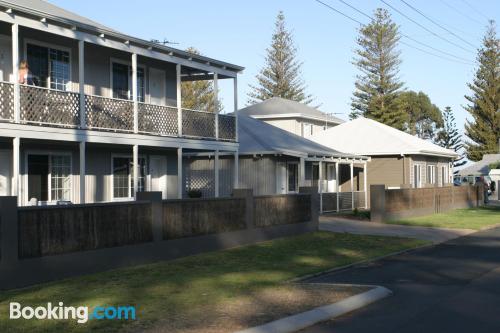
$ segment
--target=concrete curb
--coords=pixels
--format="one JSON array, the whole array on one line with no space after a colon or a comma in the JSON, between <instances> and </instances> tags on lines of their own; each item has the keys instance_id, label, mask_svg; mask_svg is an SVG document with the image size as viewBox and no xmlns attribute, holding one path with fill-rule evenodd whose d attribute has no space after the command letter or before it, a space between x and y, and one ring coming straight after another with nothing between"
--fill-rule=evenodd
<instances>
[{"instance_id":1,"label":"concrete curb","mask_svg":"<svg viewBox=\"0 0 500 333\"><path fill-rule=\"evenodd\" d=\"M370 304L393 294L389 289L377 285L375 288L363 293L353 296L332 304L320 307L301 313L287 317L262 325L236 332L237 333L291 333L313 325L319 322L335 318Z\"/></svg>"}]
</instances>

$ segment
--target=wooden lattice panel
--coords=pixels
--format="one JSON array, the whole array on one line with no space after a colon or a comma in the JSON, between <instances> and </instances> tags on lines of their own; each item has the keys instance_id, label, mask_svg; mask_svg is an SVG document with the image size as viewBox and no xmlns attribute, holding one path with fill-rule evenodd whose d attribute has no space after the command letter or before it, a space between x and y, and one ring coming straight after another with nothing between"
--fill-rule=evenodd
<instances>
[{"instance_id":1,"label":"wooden lattice panel","mask_svg":"<svg viewBox=\"0 0 500 333\"><path fill-rule=\"evenodd\" d=\"M185 136L197 137L208 138L215 138L215 114L207 112L196 111L184 109L182 111L182 134Z\"/></svg>"},{"instance_id":2,"label":"wooden lattice panel","mask_svg":"<svg viewBox=\"0 0 500 333\"><path fill-rule=\"evenodd\" d=\"M10 83L0 82L0 120L14 120L14 86Z\"/></svg>"},{"instance_id":3,"label":"wooden lattice panel","mask_svg":"<svg viewBox=\"0 0 500 333\"><path fill-rule=\"evenodd\" d=\"M20 90L21 100L20 104L21 112L21 121L32 123L36 123L75 127L80 124L79 107L79 94L70 92L49 89L32 86L21 85Z\"/></svg>"},{"instance_id":4,"label":"wooden lattice panel","mask_svg":"<svg viewBox=\"0 0 500 333\"><path fill-rule=\"evenodd\" d=\"M139 104L138 114L139 120L139 131L152 134L166 136L178 136L178 112L176 108L164 106L140 103Z\"/></svg>"},{"instance_id":5,"label":"wooden lattice panel","mask_svg":"<svg viewBox=\"0 0 500 333\"><path fill-rule=\"evenodd\" d=\"M85 95L86 121L87 127L92 128L104 129L111 130L132 131L134 130L133 126L134 112L133 102L125 100L115 99L89 95Z\"/></svg>"},{"instance_id":6,"label":"wooden lattice panel","mask_svg":"<svg viewBox=\"0 0 500 333\"><path fill-rule=\"evenodd\" d=\"M234 116L226 115L219 115L218 117L219 135L219 139L232 141L236 139L236 120Z\"/></svg>"}]
</instances>

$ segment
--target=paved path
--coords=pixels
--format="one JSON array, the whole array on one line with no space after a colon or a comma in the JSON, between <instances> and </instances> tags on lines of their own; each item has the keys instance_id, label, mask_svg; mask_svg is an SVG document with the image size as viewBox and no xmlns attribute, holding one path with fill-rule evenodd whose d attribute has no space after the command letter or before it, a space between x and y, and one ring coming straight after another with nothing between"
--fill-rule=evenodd
<instances>
[{"instance_id":1,"label":"paved path","mask_svg":"<svg viewBox=\"0 0 500 333\"><path fill-rule=\"evenodd\" d=\"M357 333L361 332L406 333L421 333L466 332L483 333L500 332L500 227L482 231L428 248L401 255L390 257L364 266L352 268L309 279L310 282L374 284L386 287L394 292L392 296L350 314L304 329L301 333Z\"/></svg>"},{"instance_id":2,"label":"paved path","mask_svg":"<svg viewBox=\"0 0 500 333\"><path fill-rule=\"evenodd\" d=\"M367 221L358 221L330 216L321 216L319 226L320 230L344 233L390 236L406 237L432 241L434 243L439 243L475 232L477 230L465 229L452 229L440 228L418 227L386 224Z\"/></svg>"}]
</instances>

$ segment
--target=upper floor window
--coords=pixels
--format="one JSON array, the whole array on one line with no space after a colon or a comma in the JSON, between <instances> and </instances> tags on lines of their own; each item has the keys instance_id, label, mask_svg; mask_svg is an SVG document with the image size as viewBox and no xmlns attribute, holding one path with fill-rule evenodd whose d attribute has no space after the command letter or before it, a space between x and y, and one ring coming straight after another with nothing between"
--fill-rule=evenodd
<instances>
[{"instance_id":1,"label":"upper floor window","mask_svg":"<svg viewBox=\"0 0 500 333\"><path fill-rule=\"evenodd\" d=\"M112 78L113 98L126 99L131 100L133 96L132 95L132 68L130 65L116 62L112 62ZM137 71L138 101L143 103L145 100L145 79L144 68L138 67Z\"/></svg>"},{"instance_id":2,"label":"upper floor window","mask_svg":"<svg viewBox=\"0 0 500 333\"><path fill-rule=\"evenodd\" d=\"M28 43L26 46L26 56L30 71L33 78L33 83L38 86L61 90L69 90L70 74L70 55L69 51Z\"/></svg>"}]
</instances>

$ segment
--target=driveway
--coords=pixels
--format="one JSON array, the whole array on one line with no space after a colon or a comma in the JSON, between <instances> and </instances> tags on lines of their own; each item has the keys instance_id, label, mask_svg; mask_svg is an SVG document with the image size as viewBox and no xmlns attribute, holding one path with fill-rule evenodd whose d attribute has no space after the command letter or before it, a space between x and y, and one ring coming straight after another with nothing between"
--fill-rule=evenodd
<instances>
[{"instance_id":1,"label":"driveway","mask_svg":"<svg viewBox=\"0 0 500 333\"><path fill-rule=\"evenodd\" d=\"M431 241L434 243L439 243L453 239L462 236L476 232L476 230L466 229L451 229L441 228L419 227L387 224L367 221L359 221L331 216L320 216L319 230L343 233L374 235L413 238Z\"/></svg>"},{"instance_id":2,"label":"driveway","mask_svg":"<svg viewBox=\"0 0 500 333\"><path fill-rule=\"evenodd\" d=\"M410 253L390 257L364 266L352 268L312 278L307 282L372 284L385 286L394 292L393 296L337 319L322 323L301 331L303 333L391 332L397 333L428 332L468 332L481 333L500 332L500 227L482 231L428 248L424 248Z\"/></svg>"}]
</instances>

